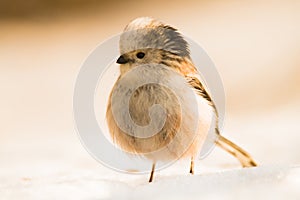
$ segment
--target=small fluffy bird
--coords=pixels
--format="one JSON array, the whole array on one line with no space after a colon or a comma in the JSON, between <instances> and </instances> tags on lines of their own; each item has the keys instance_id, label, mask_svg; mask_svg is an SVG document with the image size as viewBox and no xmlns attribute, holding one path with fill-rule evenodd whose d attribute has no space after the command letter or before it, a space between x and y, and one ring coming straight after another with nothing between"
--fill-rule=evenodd
<instances>
[{"instance_id":1,"label":"small fluffy bird","mask_svg":"<svg viewBox=\"0 0 300 200\"><path fill-rule=\"evenodd\" d=\"M247 152L229 140L219 134L218 119L218 113L215 104L200 78L199 74L191 58L188 43L176 28L149 17L142 17L134 20L127 25L120 37L119 45L121 56L117 59L120 69L120 75L111 92L108 102L106 117L110 134L114 143L124 151L143 156L153 161L149 182L153 181L156 161L170 161L188 157L191 160L189 173L194 174L194 160L201 150L210 130L215 131L215 144L234 156L239 160L243 167L250 167L258 165ZM161 106L158 110L163 108L163 112L159 112L152 108L158 105ZM143 128L148 126L149 130L145 132ZM134 90L131 86L139 83ZM140 84L143 79L147 84Z\"/></svg>"}]
</instances>

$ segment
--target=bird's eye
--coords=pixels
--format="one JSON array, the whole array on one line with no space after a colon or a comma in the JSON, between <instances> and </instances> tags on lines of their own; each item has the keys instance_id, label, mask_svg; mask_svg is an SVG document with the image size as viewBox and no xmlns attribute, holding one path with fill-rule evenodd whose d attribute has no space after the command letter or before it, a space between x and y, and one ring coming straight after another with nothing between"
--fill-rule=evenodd
<instances>
[{"instance_id":1,"label":"bird's eye","mask_svg":"<svg viewBox=\"0 0 300 200\"><path fill-rule=\"evenodd\" d=\"M139 51L136 55L136 57L140 59L144 58L145 54L146 53L140 52Z\"/></svg>"}]
</instances>

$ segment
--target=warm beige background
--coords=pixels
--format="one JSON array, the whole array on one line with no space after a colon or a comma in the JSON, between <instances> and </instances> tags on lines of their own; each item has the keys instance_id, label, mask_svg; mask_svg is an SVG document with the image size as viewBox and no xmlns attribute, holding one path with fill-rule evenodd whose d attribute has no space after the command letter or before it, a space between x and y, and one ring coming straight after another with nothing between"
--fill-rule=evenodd
<instances>
[{"instance_id":1,"label":"warm beige background","mask_svg":"<svg viewBox=\"0 0 300 200\"><path fill-rule=\"evenodd\" d=\"M25 7L22 3L13 5L7 2L0 4L0 94L0 186L16 185L20 187L34 181L54 180L68 176L78 178L96 176L106 179L118 177L122 180L129 180L132 176L117 173L103 167L91 158L81 145L76 135L72 115L72 93L77 74L83 62L88 55L98 44L114 34L119 33L130 20L140 16L152 16L177 27L186 35L197 41L214 61L222 77L227 97L227 115L225 121L224 134L248 149L261 164L269 164L300 165L300 130L299 125L300 103L300 55L300 5L299 1L188 1L175 1L164 3L157 1L112 1L108 4L95 1L66 0L60 3L53 1L28 1ZM216 149L198 168L198 172L204 168L208 171L226 167L239 167L231 157ZM169 170L175 173L182 174L178 169ZM6 190L7 194L14 194L13 190ZM134 177L140 180L146 177ZM168 173L166 169L160 174Z\"/></svg>"}]
</instances>

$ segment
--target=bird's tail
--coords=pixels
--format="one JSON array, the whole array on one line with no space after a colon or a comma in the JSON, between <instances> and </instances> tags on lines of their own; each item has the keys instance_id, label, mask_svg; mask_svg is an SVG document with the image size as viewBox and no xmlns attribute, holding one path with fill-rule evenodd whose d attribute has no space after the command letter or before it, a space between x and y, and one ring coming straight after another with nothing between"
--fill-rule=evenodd
<instances>
[{"instance_id":1,"label":"bird's tail","mask_svg":"<svg viewBox=\"0 0 300 200\"><path fill-rule=\"evenodd\" d=\"M243 149L232 142L224 137L220 135L217 141L216 142L217 145L235 157L239 160L243 167L253 167L257 166L257 164L251 156L244 150Z\"/></svg>"}]
</instances>

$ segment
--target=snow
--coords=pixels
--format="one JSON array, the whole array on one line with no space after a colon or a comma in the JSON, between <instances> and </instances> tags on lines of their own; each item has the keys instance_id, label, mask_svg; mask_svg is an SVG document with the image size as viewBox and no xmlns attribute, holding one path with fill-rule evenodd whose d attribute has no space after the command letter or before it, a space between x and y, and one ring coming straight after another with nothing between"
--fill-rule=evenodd
<instances>
[{"instance_id":1,"label":"snow","mask_svg":"<svg viewBox=\"0 0 300 200\"><path fill-rule=\"evenodd\" d=\"M135 181L135 184L129 184L125 181L121 181L110 179L102 179L96 176L75 176L70 175L58 178L48 178L41 180L21 180L18 184L0 187L0 195L1 199L138 199L163 199L171 199L175 200L180 199L251 199L298 199L300 196L300 167L274 166L275 165L252 168L221 171L216 173L209 173L200 175L160 176L152 183L147 183L146 179Z\"/></svg>"}]
</instances>

